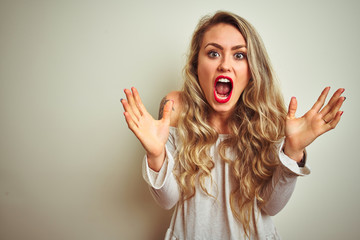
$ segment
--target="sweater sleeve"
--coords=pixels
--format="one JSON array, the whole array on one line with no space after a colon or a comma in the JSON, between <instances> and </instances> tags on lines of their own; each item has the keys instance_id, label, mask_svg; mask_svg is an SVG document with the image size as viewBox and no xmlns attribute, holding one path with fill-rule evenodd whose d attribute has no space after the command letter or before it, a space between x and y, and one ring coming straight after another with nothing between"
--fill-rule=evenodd
<instances>
[{"instance_id":1,"label":"sweater sleeve","mask_svg":"<svg viewBox=\"0 0 360 240\"><path fill-rule=\"evenodd\" d=\"M265 212L269 215L272 216L276 214L283 209L289 200L295 188L296 182L298 176L304 176L310 174L310 170L307 166L301 167L298 166L297 162L287 156L282 150L284 142L283 141L279 148L279 158L281 163L276 169L270 182L265 188L263 192L263 197L267 202L262 209ZM306 152L305 154L305 162L306 160Z\"/></svg>"},{"instance_id":2,"label":"sweater sleeve","mask_svg":"<svg viewBox=\"0 0 360 240\"><path fill-rule=\"evenodd\" d=\"M159 172L152 170L148 165L147 157L145 156L143 162L143 176L144 180L148 183L150 191L157 204L166 209L170 209L178 202L179 198L179 190L177 182L173 173L174 164L174 160L173 156L175 149L174 137L171 134L167 143L165 147L166 155L165 160Z\"/></svg>"}]
</instances>

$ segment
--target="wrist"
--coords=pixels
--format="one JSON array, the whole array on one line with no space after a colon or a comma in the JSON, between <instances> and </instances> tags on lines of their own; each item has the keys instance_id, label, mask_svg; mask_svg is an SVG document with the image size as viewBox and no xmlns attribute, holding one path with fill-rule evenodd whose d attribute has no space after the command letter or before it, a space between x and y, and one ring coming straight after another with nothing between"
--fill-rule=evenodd
<instances>
[{"instance_id":1,"label":"wrist","mask_svg":"<svg viewBox=\"0 0 360 240\"><path fill-rule=\"evenodd\" d=\"M161 168L164 162L166 154L165 149L165 147L162 152L160 154L154 155L147 152L147 154L146 152L147 158L148 166L153 170L157 172L160 171Z\"/></svg>"},{"instance_id":2,"label":"wrist","mask_svg":"<svg viewBox=\"0 0 360 240\"><path fill-rule=\"evenodd\" d=\"M284 147L283 151L285 154L286 155L290 158L299 163L300 162L302 161L304 157L304 153L305 149L300 150L296 151L291 151L288 149Z\"/></svg>"},{"instance_id":3,"label":"wrist","mask_svg":"<svg viewBox=\"0 0 360 240\"><path fill-rule=\"evenodd\" d=\"M300 162L301 162L304 156L305 148L301 147L298 146L297 141L296 141L290 137L286 137L284 142L283 149L282 149L285 154L286 155L290 158L299 163Z\"/></svg>"}]
</instances>

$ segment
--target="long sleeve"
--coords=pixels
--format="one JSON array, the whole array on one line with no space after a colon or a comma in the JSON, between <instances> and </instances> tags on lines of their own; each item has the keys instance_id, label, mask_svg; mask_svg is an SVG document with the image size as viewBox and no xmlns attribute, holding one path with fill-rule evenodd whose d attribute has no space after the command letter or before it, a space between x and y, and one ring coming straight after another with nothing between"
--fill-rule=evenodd
<instances>
[{"instance_id":1,"label":"long sleeve","mask_svg":"<svg viewBox=\"0 0 360 240\"><path fill-rule=\"evenodd\" d=\"M174 133L173 135L170 131L170 135L167 143L165 147L166 155L165 160L159 172L153 171L148 165L146 154L143 161L143 176L144 180L148 183L151 193L157 203L162 207L166 209L170 209L178 202L179 198L179 190L177 182L173 173L174 164L174 160L173 155L176 149Z\"/></svg>"},{"instance_id":2,"label":"long sleeve","mask_svg":"<svg viewBox=\"0 0 360 240\"><path fill-rule=\"evenodd\" d=\"M212 170L212 181L206 181L206 188L216 198L210 197L204 193L198 185L196 185L196 194L191 198L181 204L177 204L180 197L179 187L173 174L174 166L174 160L173 156L176 156L176 148L180 143L176 141L176 128L170 130L170 136L166 145L166 158L159 172L155 172L148 167L146 157L144 158L143 171L144 180L149 184L151 192L156 202L164 208L169 209L175 205L174 213L165 238L166 240L175 239L243 239L245 234L243 230L242 225L235 217L231 208L230 201L230 196L233 189L232 169L232 165L227 162L222 160L218 150L219 146L223 140L228 137L225 135L220 135L217 141L210 149L210 154L215 164ZM257 231L258 235L251 235L249 239L280 239L275 227L270 216L275 214L283 208L289 199L294 189L297 176L307 174L308 168L299 168L295 162L279 151L279 155L281 163L274 173L272 180L268 184L263 197L268 200L267 205L258 212L258 207L256 210L258 214L256 220ZM233 151L229 151L227 156L231 159L236 157Z\"/></svg>"},{"instance_id":3,"label":"long sleeve","mask_svg":"<svg viewBox=\"0 0 360 240\"><path fill-rule=\"evenodd\" d=\"M291 196L295 188L296 182L298 176L304 176L310 174L310 170L307 166L299 167L296 162L284 154L282 150L283 142L279 149L279 157L281 164L277 168L274 173L271 182L266 187L263 192L263 198L267 200L266 205L261 209L269 215L272 216L276 214L285 207Z\"/></svg>"}]
</instances>

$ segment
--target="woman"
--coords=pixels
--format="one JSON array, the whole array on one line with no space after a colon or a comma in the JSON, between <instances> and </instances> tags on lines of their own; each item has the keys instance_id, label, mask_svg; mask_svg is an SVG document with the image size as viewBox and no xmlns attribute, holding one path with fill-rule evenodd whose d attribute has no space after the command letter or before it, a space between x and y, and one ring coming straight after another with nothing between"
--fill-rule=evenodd
<instances>
[{"instance_id":1,"label":"woman","mask_svg":"<svg viewBox=\"0 0 360 240\"><path fill-rule=\"evenodd\" d=\"M125 111L124 115L129 127L142 144L146 151L143 169L143 174L155 199L162 207L169 209L176 205L165 239L280 239L270 217L280 211L288 201L294 189L297 176L309 174L309 170L305 165L305 148L320 135L334 128L338 123L343 112L339 110L346 97L341 96L345 89L338 89L325 107L325 100L330 88L325 88L312 108L301 118L295 118L297 103L296 98L292 98L287 112L269 60L260 37L254 28L243 18L228 12L218 12L214 15L203 18L195 31L192 39L187 63L184 69L185 77L184 85L181 91L169 93L163 100L160 107L159 120L154 120L148 113L143 105L136 89L125 89L127 100L121 100Z\"/></svg>"}]
</instances>

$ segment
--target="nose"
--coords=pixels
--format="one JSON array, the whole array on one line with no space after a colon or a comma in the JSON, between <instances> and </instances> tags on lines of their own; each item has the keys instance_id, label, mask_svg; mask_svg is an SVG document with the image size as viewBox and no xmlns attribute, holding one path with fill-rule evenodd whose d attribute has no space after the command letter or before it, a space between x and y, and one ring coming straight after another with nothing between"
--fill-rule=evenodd
<instances>
[{"instance_id":1,"label":"nose","mask_svg":"<svg viewBox=\"0 0 360 240\"><path fill-rule=\"evenodd\" d=\"M222 72L226 72L230 71L231 68L230 61L228 58L228 57L225 56L221 61L218 67L218 70Z\"/></svg>"}]
</instances>

